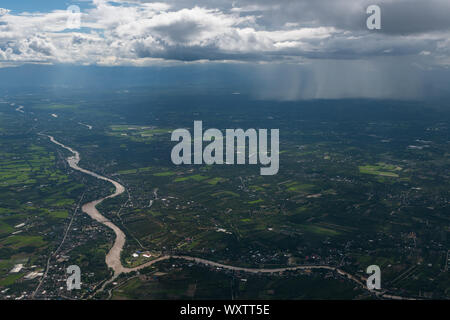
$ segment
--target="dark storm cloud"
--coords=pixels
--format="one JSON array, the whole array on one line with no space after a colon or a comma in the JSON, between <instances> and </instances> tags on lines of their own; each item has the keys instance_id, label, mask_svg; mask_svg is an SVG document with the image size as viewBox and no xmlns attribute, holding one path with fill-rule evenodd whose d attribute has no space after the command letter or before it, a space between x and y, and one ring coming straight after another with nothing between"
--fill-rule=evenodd
<instances>
[{"instance_id":1,"label":"dark storm cloud","mask_svg":"<svg viewBox=\"0 0 450 320\"><path fill-rule=\"evenodd\" d=\"M264 75L256 77L261 80L262 96L267 95L283 99L331 97L422 97L424 85L420 76L424 70L441 70L450 67L450 1L446 0L317 0L313 1L301 0L169 0L160 2L131 0L93 0L92 4L83 9L81 30L66 30L68 14L65 10L36 13L12 13L5 9L0 9L0 67L33 62L112 66L124 65L143 66L199 62L203 63L232 62L260 65ZM370 30L366 27L367 7L375 3L381 7L381 30Z\"/></svg>"},{"instance_id":2,"label":"dark storm cloud","mask_svg":"<svg viewBox=\"0 0 450 320\"><path fill-rule=\"evenodd\" d=\"M374 0L282 0L278 1L266 0L169 0L164 2L120 0L114 1L94 0L92 8L83 11L83 21L87 31L58 33L64 30L67 18L65 11L45 13L14 15L4 8L0 21L0 48L5 48L0 54L10 60L19 61L29 59L35 51L42 58L56 61L94 63L143 63L135 59L143 58L188 61L202 60L291 61L296 58L323 59L357 59L382 56L421 55L428 57L432 64L446 64L450 37L450 0L399 0L395 1L385 0L378 1L382 11L380 31L371 31L366 28L366 9ZM20 48L24 54L17 56L6 48Z\"/></svg>"},{"instance_id":3,"label":"dark storm cloud","mask_svg":"<svg viewBox=\"0 0 450 320\"><path fill-rule=\"evenodd\" d=\"M276 1L270 0L237 0L233 1L223 0L170 0L164 2L170 4L175 8L182 8L196 6L211 8L217 8L224 11L231 10L242 14L265 13L258 20L265 28L276 28L289 23L298 23L304 26L330 26L350 30L364 30L366 26L366 9L369 5L376 4L380 6L382 10L383 25L382 32L397 34L410 34L434 31L446 31L450 29L450 1L446 0L397 0L393 1L387 0L376 1L372 0L280 0ZM150 3L151 1L139 1Z\"/></svg>"},{"instance_id":4,"label":"dark storm cloud","mask_svg":"<svg viewBox=\"0 0 450 320\"><path fill-rule=\"evenodd\" d=\"M435 31L448 31L450 28L450 1L446 0L429 0L425 1L419 0L411 0L407 1L396 1L384 4L382 5L383 19L383 28L384 32L396 34L406 34L423 33Z\"/></svg>"}]
</instances>

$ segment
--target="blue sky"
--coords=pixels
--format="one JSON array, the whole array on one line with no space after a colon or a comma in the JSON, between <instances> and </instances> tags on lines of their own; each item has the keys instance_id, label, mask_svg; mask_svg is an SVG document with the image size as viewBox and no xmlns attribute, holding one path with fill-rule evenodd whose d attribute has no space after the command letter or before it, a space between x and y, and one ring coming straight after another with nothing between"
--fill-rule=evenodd
<instances>
[{"instance_id":1,"label":"blue sky","mask_svg":"<svg viewBox=\"0 0 450 320\"><path fill-rule=\"evenodd\" d=\"M11 10L13 13L32 12L49 12L56 9L63 10L72 4L76 4L81 8L86 8L92 5L91 1L79 1L49 0L2 0L0 6L1 7Z\"/></svg>"}]
</instances>

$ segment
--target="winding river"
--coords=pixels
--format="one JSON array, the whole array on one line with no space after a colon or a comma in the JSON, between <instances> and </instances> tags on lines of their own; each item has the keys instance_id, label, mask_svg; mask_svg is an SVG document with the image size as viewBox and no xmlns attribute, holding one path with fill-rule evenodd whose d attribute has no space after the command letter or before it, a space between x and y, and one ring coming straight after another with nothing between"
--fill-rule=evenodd
<instances>
[{"instance_id":1,"label":"winding river","mask_svg":"<svg viewBox=\"0 0 450 320\"><path fill-rule=\"evenodd\" d=\"M120 257L125 243L126 237L123 231L110 220L104 216L98 211L97 206L105 200L114 198L124 193L126 189L123 185L109 178L100 175L96 173L83 168L78 165L81 159L79 152L59 142L52 136L48 135L47 137L55 144L71 152L73 155L66 159L71 168L99 179L112 183L115 188L114 194L87 203L82 206L82 211L87 214L93 219L113 230L115 234L115 240L112 247L106 256L105 260L108 267L114 270L114 278L115 278L122 273L127 273L139 270L160 261L170 259L172 256L167 255L163 256L134 268L127 268L122 265Z\"/></svg>"},{"instance_id":2,"label":"winding river","mask_svg":"<svg viewBox=\"0 0 450 320\"><path fill-rule=\"evenodd\" d=\"M117 197L126 191L125 187L116 181L80 167L78 164L81 158L79 152L55 140L53 136L47 135L51 142L71 152L73 155L66 159L71 168L99 179L112 183L115 188L115 192L108 196L87 203L82 206L82 211L87 214L93 219L113 230L116 236L112 247L106 256L105 260L108 267L114 270L113 278L105 283L105 284L110 282L122 273L127 273L139 270L164 260L172 259L181 259L195 263L228 270L252 273L262 273L267 274L282 273L288 271L322 269L334 271L341 275L346 277L365 289L368 290L363 279L350 274L336 267L325 265L304 265L280 268L267 269L259 268L249 268L226 265L204 259L194 257L179 255L165 255L139 266L132 268L124 267L121 262L120 256L126 240L126 236L122 230L98 211L96 207L105 200ZM407 298L389 295L384 292L373 292L378 296L390 299L397 299L402 300Z\"/></svg>"}]
</instances>

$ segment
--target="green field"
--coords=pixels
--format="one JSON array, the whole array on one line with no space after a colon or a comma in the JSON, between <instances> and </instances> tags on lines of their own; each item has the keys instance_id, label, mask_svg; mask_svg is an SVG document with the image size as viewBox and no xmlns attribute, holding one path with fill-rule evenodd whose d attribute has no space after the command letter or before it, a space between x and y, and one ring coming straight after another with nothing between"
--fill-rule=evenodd
<instances>
[{"instance_id":1,"label":"green field","mask_svg":"<svg viewBox=\"0 0 450 320\"><path fill-rule=\"evenodd\" d=\"M40 247L46 244L47 243L43 240L42 236L28 236L14 235L12 236L7 238L1 241L0 240L0 245L8 246L14 249L18 249L26 246L35 247Z\"/></svg>"},{"instance_id":2,"label":"green field","mask_svg":"<svg viewBox=\"0 0 450 320\"><path fill-rule=\"evenodd\" d=\"M399 176L398 172L402 170L402 168L397 166L385 164L386 163L380 163L376 165L371 165L359 166L359 172L365 174L376 175L388 177L393 177L398 178Z\"/></svg>"}]
</instances>

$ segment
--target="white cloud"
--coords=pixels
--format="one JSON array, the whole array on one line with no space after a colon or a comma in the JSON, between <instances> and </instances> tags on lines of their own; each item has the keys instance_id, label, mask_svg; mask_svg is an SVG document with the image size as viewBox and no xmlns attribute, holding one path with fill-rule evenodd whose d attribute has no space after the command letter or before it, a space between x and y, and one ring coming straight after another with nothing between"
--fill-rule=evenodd
<instances>
[{"instance_id":1,"label":"white cloud","mask_svg":"<svg viewBox=\"0 0 450 320\"><path fill-rule=\"evenodd\" d=\"M0 8L0 16L7 14L11 11L9 10L4 8Z\"/></svg>"},{"instance_id":2,"label":"white cloud","mask_svg":"<svg viewBox=\"0 0 450 320\"><path fill-rule=\"evenodd\" d=\"M300 1L283 5L275 4L271 1L236 1L233 5L220 0L206 2L196 1L203 6L188 5L188 0L180 1L156 2L131 0L117 1L93 0L93 8L82 11L82 30L66 30L68 15L67 11L57 10L46 13L32 13L12 14L9 10L0 8L0 64L22 63L29 62L116 65L124 64L143 65L172 61L234 60L241 61L303 61L307 59L358 59L374 56L387 56L418 55L422 64L425 58L431 64L447 64L450 48L450 35L448 30L430 30L424 33L405 35L373 33L355 26L354 21L365 20L364 6L367 1L357 1L337 0L331 4L323 0L311 2ZM333 25L330 21L334 10L336 15L347 13L342 19L347 21ZM387 6L392 2L385 0ZM441 0L432 0L436 4Z\"/></svg>"}]
</instances>

